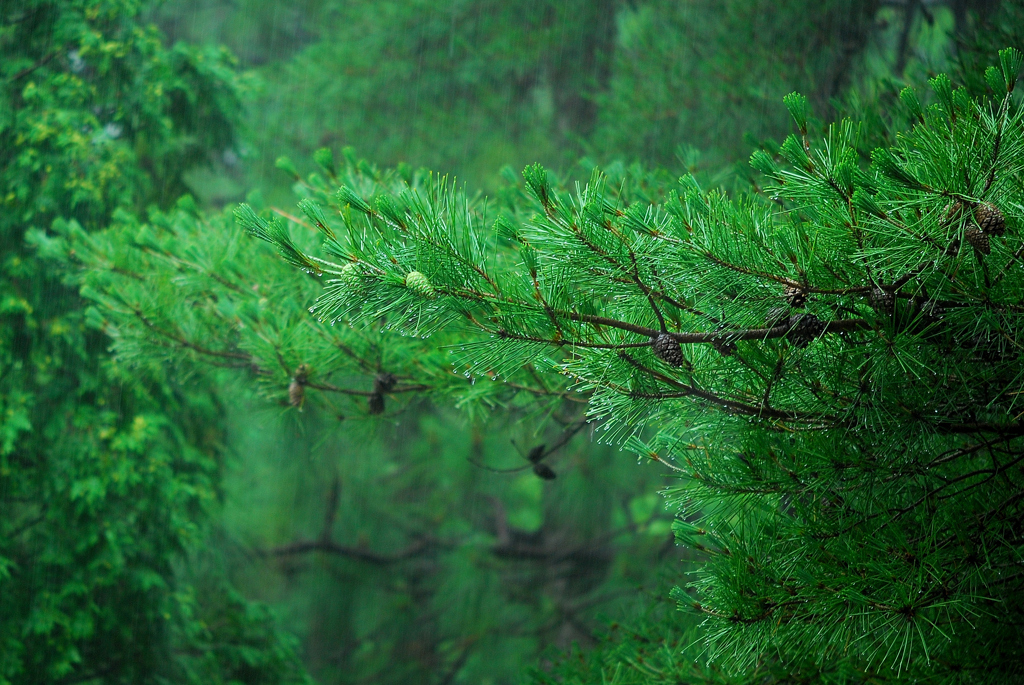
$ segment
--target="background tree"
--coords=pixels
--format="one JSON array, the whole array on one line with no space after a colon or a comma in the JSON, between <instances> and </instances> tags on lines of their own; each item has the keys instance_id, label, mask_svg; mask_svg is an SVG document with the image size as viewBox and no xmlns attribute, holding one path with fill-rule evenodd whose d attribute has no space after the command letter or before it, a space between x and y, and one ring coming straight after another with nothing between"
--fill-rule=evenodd
<instances>
[{"instance_id":1,"label":"background tree","mask_svg":"<svg viewBox=\"0 0 1024 685\"><path fill-rule=\"evenodd\" d=\"M270 202L287 203L289 190L272 166L278 156L292 157L305 174L315 149L351 145L379 165L394 166L402 162L442 171L492 193L503 184L498 170L538 162L568 170L583 153L601 162L641 160L646 166L699 167L713 173L729 169L749 151L743 136L784 137L787 124L776 103L797 87L811 96L817 112L830 116L830 102L883 76L918 78L917 68L943 69L955 20L948 3L930 3L907 20L902 6L843 1L768 3L747 0L667 2L577 2L460 0L452 3L310 1L285 7L265 0L230 2L171 0L152 16L171 35L198 43L225 43L255 72L263 86L251 91L247 142L219 169L192 184L195 194L216 204L240 200L252 188L261 187Z\"/></svg>"},{"instance_id":2,"label":"background tree","mask_svg":"<svg viewBox=\"0 0 1024 685\"><path fill-rule=\"evenodd\" d=\"M140 682L283 682L303 679L290 644L279 635L264 610L233 593L216 575L192 585L175 567L202 540L220 490L219 408L211 395L114 362L105 351L107 340L85 325L80 299L26 243L26 233L40 233L54 222L93 231L121 213L178 196L185 171L234 139L239 84L224 53L181 46L164 48L157 33L137 24L135 2L6 2L0 8L0 239L4 256L0 278L0 618L0 683Z\"/></svg>"},{"instance_id":3,"label":"background tree","mask_svg":"<svg viewBox=\"0 0 1024 685\"><path fill-rule=\"evenodd\" d=\"M677 163L675 157L682 142L702 152L705 164L716 170L743 156L750 146L743 136L761 138L782 135L787 121L779 115L777 102L798 83L809 94L818 113L827 113L831 99L839 96L863 77L862 55L881 32L878 15L881 3L837 1L814 3L797 2L644 2L623 13L621 44L615 55L614 75L608 90L598 95L600 122L592 144L601 156L629 155L651 166Z\"/></svg>"},{"instance_id":4,"label":"background tree","mask_svg":"<svg viewBox=\"0 0 1024 685\"><path fill-rule=\"evenodd\" d=\"M616 43L617 0L556 2L548 0L470 0L441 4L416 0L389 2L309 2L283 13L279 3L252 0L244 3L168 2L153 16L171 33L198 42L223 42L237 51L247 63L258 67L263 86L250 102L251 131L247 160L226 170L245 180L233 186L210 176L216 191L201 187L204 196L222 202L225 195L260 184L276 202L287 197L271 164L281 154L304 162L317 147L354 145L377 163L392 165L406 161L497 184L496 170L506 163L522 164L539 154L545 161L567 163L575 157L580 141L592 134L599 113L595 95L607 87ZM295 116L294 102L303 102L301 116Z\"/></svg>"}]
</instances>

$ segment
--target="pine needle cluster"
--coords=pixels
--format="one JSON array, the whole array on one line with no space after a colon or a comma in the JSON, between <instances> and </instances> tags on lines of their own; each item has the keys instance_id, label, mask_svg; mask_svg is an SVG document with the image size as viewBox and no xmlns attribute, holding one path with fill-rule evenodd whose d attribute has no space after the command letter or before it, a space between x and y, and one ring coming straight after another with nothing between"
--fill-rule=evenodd
<instances>
[{"instance_id":1,"label":"pine needle cluster","mask_svg":"<svg viewBox=\"0 0 1024 685\"><path fill-rule=\"evenodd\" d=\"M677 540L707 557L689 585L675 592L681 606L704 617L703 654L727 674L755 673L767 663L816 665L831 680L912 678L930 682L1005 682L1023 672L1024 423L1021 419L1021 328L1024 112L1014 92L1022 54L1010 48L984 76L995 97L974 99L944 76L933 78L927 107L911 88L900 99L915 124L865 160L858 155L860 128L851 121L838 122L819 140L808 134L808 100L796 94L785 99L797 129L774 153L756 152L750 163L769 180L760 194L732 197L685 177L658 198L638 182L613 184L599 170L569 193L538 165L524 170L525 192L495 204L467 196L445 179L431 177L389 188L341 184L337 191L312 193L299 207L323 238L322 250L302 250L285 231L243 206L237 218L251 233L276 245L287 260L326 280L314 310L324 321L386 327L417 338L441 331L470 375L505 380L524 371L566 379L587 398L606 439L679 472L679 481L666 495L678 507Z\"/></svg>"}]
</instances>

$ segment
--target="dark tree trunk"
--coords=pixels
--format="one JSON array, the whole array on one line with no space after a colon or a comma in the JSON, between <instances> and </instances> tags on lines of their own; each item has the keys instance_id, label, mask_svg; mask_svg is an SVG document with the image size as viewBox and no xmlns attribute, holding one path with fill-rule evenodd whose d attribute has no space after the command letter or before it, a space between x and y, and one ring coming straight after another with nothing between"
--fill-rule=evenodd
<instances>
[{"instance_id":1,"label":"dark tree trunk","mask_svg":"<svg viewBox=\"0 0 1024 685\"><path fill-rule=\"evenodd\" d=\"M605 90L609 83L616 39L616 12L619 0L588 0L567 3L556 11L557 18L566 36L559 50L553 54L548 64L559 132L563 135L585 137L593 131L598 113L594 95Z\"/></svg>"},{"instance_id":2,"label":"dark tree trunk","mask_svg":"<svg viewBox=\"0 0 1024 685\"><path fill-rule=\"evenodd\" d=\"M921 0L907 0L904 10L904 22L901 31L899 44L897 50L897 57L894 69L895 75L902 75L907 63L909 52L909 41L914 22Z\"/></svg>"},{"instance_id":3,"label":"dark tree trunk","mask_svg":"<svg viewBox=\"0 0 1024 685\"><path fill-rule=\"evenodd\" d=\"M863 52L873 32L875 19L880 5L880 0L867 0L863 2L848 3L845 9L836 9L830 23L834 22L832 37L836 44L834 56L820 84L817 94L817 111L826 111L830 106L831 100L841 94L850 82L855 61Z\"/></svg>"},{"instance_id":4,"label":"dark tree trunk","mask_svg":"<svg viewBox=\"0 0 1024 685\"><path fill-rule=\"evenodd\" d=\"M968 29L970 20L969 16L972 12L977 18L982 21L994 10L998 7L1000 0L952 0L951 5L955 21L955 30L958 35L962 35Z\"/></svg>"}]
</instances>

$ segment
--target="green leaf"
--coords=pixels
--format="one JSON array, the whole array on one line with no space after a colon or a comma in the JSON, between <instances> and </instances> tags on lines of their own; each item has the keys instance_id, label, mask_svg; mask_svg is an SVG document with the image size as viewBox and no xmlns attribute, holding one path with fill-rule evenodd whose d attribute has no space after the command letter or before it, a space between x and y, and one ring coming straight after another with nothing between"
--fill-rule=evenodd
<instances>
[{"instance_id":1,"label":"green leaf","mask_svg":"<svg viewBox=\"0 0 1024 685\"><path fill-rule=\"evenodd\" d=\"M885 214L872 195L863 189L859 187L853 190L852 201L853 205L861 210L878 217L883 217Z\"/></svg>"},{"instance_id":2,"label":"green leaf","mask_svg":"<svg viewBox=\"0 0 1024 685\"><path fill-rule=\"evenodd\" d=\"M780 151L783 157L788 161L795 166L805 170L810 168L811 162L799 137L792 134L785 139Z\"/></svg>"},{"instance_id":3,"label":"green leaf","mask_svg":"<svg viewBox=\"0 0 1024 685\"><path fill-rule=\"evenodd\" d=\"M899 96L901 101L909 114L918 120L923 121L923 109L915 89L909 86L901 90Z\"/></svg>"},{"instance_id":4,"label":"green leaf","mask_svg":"<svg viewBox=\"0 0 1024 685\"><path fill-rule=\"evenodd\" d=\"M502 212L495 221L494 228L499 237L516 242L520 242L522 238L521 236L520 229L512 218L506 214Z\"/></svg>"},{"instance_id":5,"label":"green leaf","mask_svg":"<svg viewBox=\"0 0 1024 685\"><path fill-rule=\"evenodd\" d=\"M802 135L806 135L807 131L807 123L809 111L809 102L807 97L794 91L784 97L783 101Z\"/></svg>"},{"instance_id":6,"label":"green leaf","mask_svg":"<svg viewBox=\"0 0 1024 685\"><path fill-rule=\"evenodd\" d=\"M275 245L282 256L287 262L308 272L317 274L321 273L321 267L306 256L293 242L286 226L283 221L276 217L269 222L257 215L249 205L243 203L234 209L234 215L239 224L253 236Z\"/></svg>"},{"instance_id":7,"label":"green leaf","mask_svg":"<svg viewBox=\"0 0 1024 685\"><path fill-rule=\"evenodd\" d=\"M1018 79L1024 57L1020 50L1011 47L999 51L1000 67L1004 78L1004 82L1007 93L1012 92Z\"/></svg>"},{"instance_id":8,"label":"green leaf","mask_svg":"<svg viewBox=\"0 0 1024 685\"><path fill-rule=\"evenodd\" d=\"M332 179L337 176L337 172L335 160L333 153L330 148L319 148L313 155L315 161Z\"/></svg>"},{"instance_id":9,"label":"green leaf","mask_svg":"<svg viewBox=\"0 0 1024 685\"><path fill-rule=\"evenodd\" d=\"M303 198L298 204L300 209L318 229L331 239L335 239L335 235L333 231L329 226L327 218L320 205L308 198Z\"/></svg>"},{"instance_id":10,"label":"green leaf","mask_svg":"<svg viewBox=\"0 0 1024 685\"><path fill-rule=\"evenodd\" d=\"M524 167L523 176L529 189L545 208L549 207L553 201L550 183L546 169L538 163Z\"/></svg>"},{"instance_id":11,"label":"green leaf","mask_svg":"<svg viewBox=\"0 0 1024 685\"><path fill-rule=\"evenodd\" d=\"M291 159L285 156L280 156L275 162L275 166L291 176L296 180L301 180L301 177Z\"/></svg>"},{"instance_id":12,"label":"green leaf","mask_svg":"<svg viewBox=\"0 0 1024 685\"><path fill-rule=\"evenodd\" d=\"M368 215L374 215L375 213L372 207L350 188L344 185L339 188L336 194L336 199L342 207L349 206L362 213Z\"/></svg>"},{"instance_id":13,"label":"green leaf","mask_svg":"<svg viewBox=\"0 0 1024 685\"><path fill-rule=\"evenodd\" d=\"M941 74L929 80L929 83L938 97L939 101L948 114L953 113L952 88L953 90L952 82L946 74Z\"/></svg>"},{"instance_id":14,"label":"green leaf","mask_svg":"<svg viewBox=\"0 0 1024 685\"><path fill-rule=\"evenodd\" d=\"M778 166L772 157L762 150L757 150L751 155L750 164L754 169L769 176L774 176L778 174L779 170Z\"/></svg>"},{"instance_id":15,"label":"green leaf","mask_svg":"<svg viewBox=\"0 0 1024 685\"><path fill-rule=\"evenodd\" d=\"M922 184L911 174L905 169L903 164L889 149L883 148L876 148L871 155L873 166L877 168L883 175L907 187L921 188Z\"/></svg>"},{"instance_id":16,"label":"green leaf","mask_svg":"<svg viewBox=\"0 0 1024 685\"><path fill-rule=\"evenodd\" d=\"M395 226L403 230L406 228L405 213L399 206L395 198L389 195L382 195L377 197L376 202L376 206L378 213L384 217Z\"/></svg>"},{"instance_id":17,"label":"green leaf","mask_svg":"<svg viewBox=\"0 0 1024 685\"><path fill-rule=\"evenodd\" d=\"M1000 69L994 66L989 66L984 73L984 77L987 84L994 93L1000 93L1005 87L1005 81L1002 73Z\"/></svg>"}]
</instances>

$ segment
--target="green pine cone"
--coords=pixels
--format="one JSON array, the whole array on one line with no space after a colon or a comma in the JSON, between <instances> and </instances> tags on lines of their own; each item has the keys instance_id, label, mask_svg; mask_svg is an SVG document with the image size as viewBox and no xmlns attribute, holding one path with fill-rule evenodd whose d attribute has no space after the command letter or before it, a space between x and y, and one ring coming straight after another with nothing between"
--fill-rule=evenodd
<instances>
[{"instance_id":1,"label":"green pine cone","mask_svg":"<svg viewBox=\"0 0 1024 685\"><path fill-rule=\"evenodd\" d=\"M430 298L436 297L436 291L426 276L420 272L413 271L407 274L405 281L405 286L423 297Z\"/></svg>"},{"instance_id":2,"label":"green pine cone","mask_svg":"<svg viewBox=\"0 0 1024 685\"><path fill-rule=\"evenodd\" d=\"M358 281L359 275L359 270L355 263L349 262L341 270L340 275L340 279L348 283L352 284Z\"/></svg>"}]
</instances>

